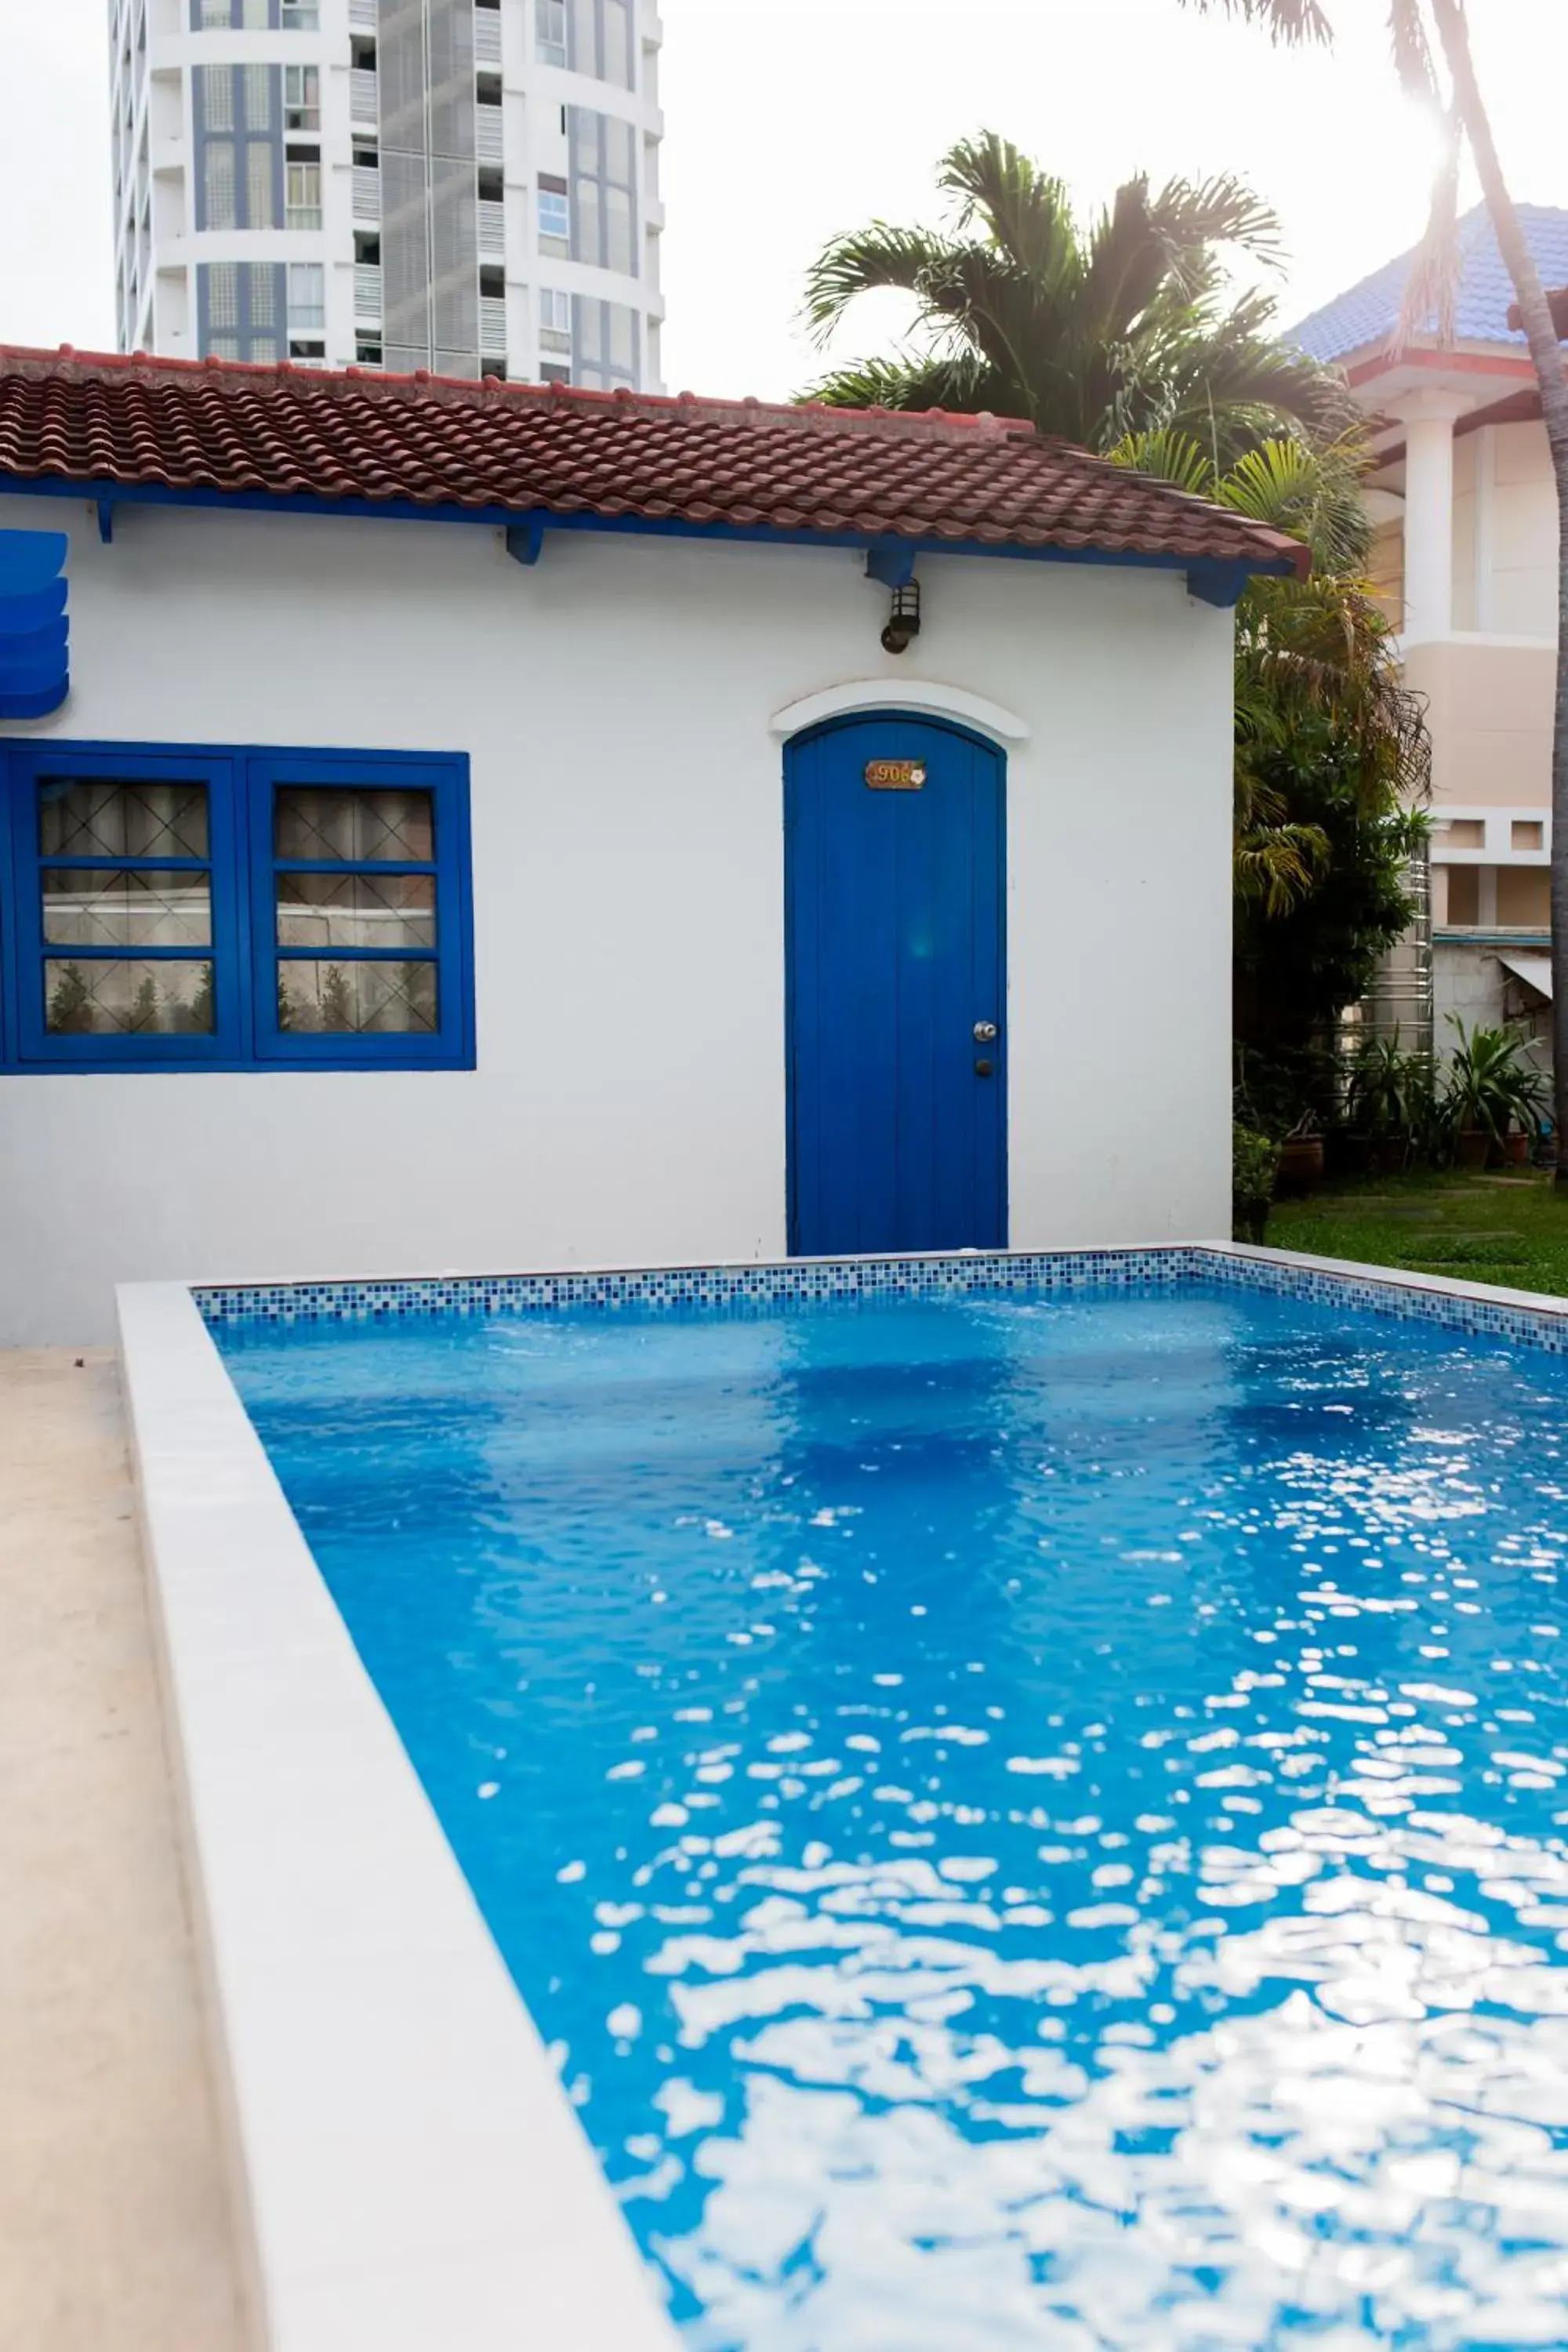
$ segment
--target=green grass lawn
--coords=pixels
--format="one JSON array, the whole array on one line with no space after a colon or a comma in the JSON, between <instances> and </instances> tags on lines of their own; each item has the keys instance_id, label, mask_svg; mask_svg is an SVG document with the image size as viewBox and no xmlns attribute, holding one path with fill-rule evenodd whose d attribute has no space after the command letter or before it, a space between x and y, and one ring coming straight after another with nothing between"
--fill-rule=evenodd
<instances>
[{"instance_id":1,"label":"green grass lawn","mask_svg":"<svg viewBox=\"0 0 1568 2352\"><path fill-rule=\"evenodd\" d=\"M1568 1197L1555 1194L1551 1177L1525 1171L1509 1175L1426 1174L1378 1181L1356 1178L1325 1185L1310 1199L1279 1203L1269 1218L1266 1240L1269 1246L1568 1297Z\"/></svg>"}]
</instances>

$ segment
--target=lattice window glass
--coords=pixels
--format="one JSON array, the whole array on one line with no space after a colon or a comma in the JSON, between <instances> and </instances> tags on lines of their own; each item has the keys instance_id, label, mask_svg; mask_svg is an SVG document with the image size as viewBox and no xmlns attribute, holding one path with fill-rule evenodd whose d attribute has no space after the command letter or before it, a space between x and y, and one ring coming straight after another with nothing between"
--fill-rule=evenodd
<instances>
[{"instance_id":1,"label":"lattice window glass","mask_svg":"<svg viewBox=\"0 0 1568 2352\"><path fill-rule=\"evenodd\" d=\"M208 139L205 145L204 168L205 228L219 230L233 229L237 225L237 204L234 144L228 140Z\"/></svg>"},{"instance_id":2,"label":"lattice window glass","mask_svg":"<svg viewBox=\"0 0 1568 2352\"><path fill-rule=\"evenodd\" d=\"M230 331L237 330L239 320L239 265L232 263L209 265L206 282L209 323L214 330Z\"/></svg>"},{"instance_id":3,"label":"lattice window glass","mask_svg":"<svg viewBox=\"0 0 1568 2352\"><path fill-rule=\"evenodd\" d=\"M279 1024L287 1034L413 1034L435 1032L440 1016L437 964L430 951L438 948L433 794L426 791L286 785L278 790L274 811L275 909Z\"/></svg>"},{"instance_id":4,"label":"lattice window glass","mask_svg":"<svg viewBox=\"0 0 1568 2352\"><path fill-rule=\"evenodd\" d=\"M270 142L252 141L247 143L247 225L252 230L276 227L274 199L275 182L274 149Z\"/></svg>"},{"instance_id":5,"label":"lattice window glass","mask_svg":"<svg viewBox=\"0 0 1568 2352\"><path fill-rule=\"evenodd\" d=\"M236 128L234 97L234 77L231 68L225 66L205 66L197 68L201 80L206 126L209 131L231 131Z\"/></svg>"},{"instance_id":6,"label":"lattice window glass","mask_svg":"<svg viewBox=\"0 0 1568 2352\"><path fill-rule=\"evenodd\" d=\"M189 952L213 945L211 839L207 787L181 782L49 777L37 785L37 818L44 1027L51 1036L190 1035L212 1033L216 1014L211 958Z\"/></svg>"},{"instance_id":7,"label":"lattice window glass","mask_svg":"<svg viewBox=\"0 0 1568 2352\"><path fill-rule=\"evenodd\" d=\"M0 1067L68 1066L79 1070L292 1067L472 1067L473 1012L467 762L458 757L22 741L0 739L0 926L7 956L0 1009ZM262 340L246 328L253 302L239 278L240 342ZM268 265L282 308L285 270Z\"/></svg>"},{"instance_id":8,"label":"lattice window glass","mask_svg":"<svg viewBox=\"0 0 1568 2352\"><path fill-rule=\"evenodd\" d=\"M243 68L244 102L246 128L252 132L269 132L275 127L273 117L273 74L269 66L251 64Z\"/></svg>"}]
</instances>

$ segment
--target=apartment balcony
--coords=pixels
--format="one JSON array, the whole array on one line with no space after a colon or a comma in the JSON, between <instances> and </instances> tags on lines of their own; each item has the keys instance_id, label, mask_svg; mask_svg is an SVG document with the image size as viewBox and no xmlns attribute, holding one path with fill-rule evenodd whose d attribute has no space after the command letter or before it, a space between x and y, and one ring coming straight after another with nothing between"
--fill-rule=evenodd
<instances>
[{"instance_id":1,"label":"apartment balcony","mask_svg":"<svg viewBox=\"0 0 1568 2352\"><path fill-rule=\"evenodd\" d=\"M482 200L478 205L478 239L479 258L486 260L504 260L506 253L506 210L504 203Z\"/></svg>"},{"instance_id":2,"label":"apartment balcony","mask_svg":"<svg viewBox=\"0 0 1568 2352\"><path fill-rule=\"evenodd\" d=\"M378 29L378 0L349 0L349 22L351 30L374 34Z\"/></svg>"},{"instance_id":3,"label":"apartment balcony","mask_svg":"<svg viewBox=\"0 0 1568 2352\"><path fill-rule=\"evenodd\" d=\"M383 315L383 270L379 264L360 263L354 266L353 278L354 314L356 320L380 320Z\"/></svg>"},{"instance_id":4,"label":"apartment balcony","mask_svg":"<svg viewBox=\"0 0 1568 2352\"><path fill-rule=\"evenodd\" d=\"M363 166L354 166L352 174L352 213L354 222L376 224L381 221L382 205L379 170Z\"/></svg>"},{"instance_id":5,"label":"apartment balcony","mask_svg":"<svg viewBox=\"0 0 1568 2352\"><path fill-rule=\"evenodd\" d=\"M474 49L476 64L481 67L500 68L502 62L502 41L501 13L499 8L479 6L475 8Z\"/></svg>"},{"instance_id":6,"label":"apartment balcony","mask_svg":"<svg viewBox=\"0 0 1568 2352\"><path fill-rule=\"evenodd\" d=\"M379 126L379 90L377 71L370 68L355 68L350 73L350 94L351 120L356 125Z\"/></svg>"},{"instance_id":7,"label":"apartment balcony","mask_svg":"<svg viewBox=\"0 0 1568 2352\"><path fill-rule=\"evenodd\" d=\"M507 351L507 305L504 298L481 298L479 303L479 341L481 352L487 355L504 356Z\"/></svg>"},{"instance_id":8,"label":"apartment balcony","mask_svg":"<svg viewBox=\"0 0 1568 2352\"><path fill-rule=\"evenodd\" d=\"M483 164L502 165L504 162L504 110L500 105L479 102L476 106L476 154L478 162Z\"/></svg>"}]
</instances>

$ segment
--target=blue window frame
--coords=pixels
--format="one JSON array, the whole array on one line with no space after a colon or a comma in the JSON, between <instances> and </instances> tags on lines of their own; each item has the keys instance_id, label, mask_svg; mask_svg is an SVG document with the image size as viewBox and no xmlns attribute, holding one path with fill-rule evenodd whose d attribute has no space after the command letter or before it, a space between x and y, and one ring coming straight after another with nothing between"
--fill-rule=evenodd
<instances>
[{"instance_id":1,"label":"blue window frame","mask_svg":"<svg viewBox=\"0 0 1568 2352\"><path fill-rule=\"evenodd\" d=\"M0 1066L11 1070L471 1068L474 1050L468 761L457 756L261 751L220 747L0 743Z\"/></svg>"}]
</instances>

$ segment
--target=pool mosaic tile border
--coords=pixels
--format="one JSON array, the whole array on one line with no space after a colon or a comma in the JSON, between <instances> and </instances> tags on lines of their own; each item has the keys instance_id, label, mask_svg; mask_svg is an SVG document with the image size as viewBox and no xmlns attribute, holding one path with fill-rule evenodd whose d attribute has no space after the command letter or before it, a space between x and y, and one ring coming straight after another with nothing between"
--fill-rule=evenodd
<instances>
[{"instance_id":1,"label":"pool mosaic tile border","mask_svg":"<svg viewBox=\"0 0 1568 2352\"><path fill-rule=\"evenodd\" d=\"M386 1320L447 1315L539 1314L576 1307L600 1310L762 1307L864 1297L1016 1295L1073 1288L1167 1286L1192 1279L1194 1250L1175 1248L1042 1254L967 1253L941 1255L805 1260L784 1264L290 1284L195 1290L197 1305L208 1324Z\"/></svg>"},{"instance_id":2,"label":"pool mosaic tile border","mask_svg":"<svg viewBox=\"0 0 1568 2352\"><path fill-rule=\"evenodd\" d=\"M1568 1301L1392 1271L1378 1276L1349 1262L1310 1260L1289 1254L1212 1245L1191 1252L1201 1279L1252 1287L1394 1319L1436 1324L1463 1335L1513 1341L1557 1354L1568 1353Z\"/></svg>"},{"instance_id":3,"label":"pool mosaic tile border","mask_svg":"<svg viewBox=\"0 0 1568 2352\"><path fill-rule=\"evenodd\" d=\"M1319 1303L1568 1353L1568 1302L1423 1276L1370 1273L1359 1266L1228 1244L1196 1244L1043 1253L983 1253L797 1261L784 1264L194 1286L193 1295L205 1323L216 1331L271 1324L314 1325L551 1314L567 1310L659 1312L690 1308L731 1315L859 1298L1029 1297L1110 1288L1157 1290L1214 1283L1263 1289Z\"/></svg>"}]
</instances>

